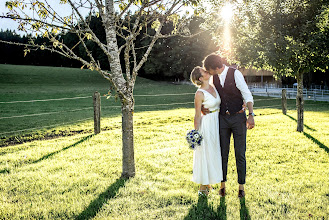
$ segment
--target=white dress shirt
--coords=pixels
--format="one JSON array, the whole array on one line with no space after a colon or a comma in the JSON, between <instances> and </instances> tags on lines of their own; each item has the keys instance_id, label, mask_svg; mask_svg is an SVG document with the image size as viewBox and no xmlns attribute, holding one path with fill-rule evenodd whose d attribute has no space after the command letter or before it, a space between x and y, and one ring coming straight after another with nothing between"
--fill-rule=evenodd
<instances>
[{"instance_id":1,"label":"white dress shirt","mask_svg":"<svg viewBox=\"0 0 329 220\"><path fill-rule=\"evenodd\" d=\"M240 91L242 95L242 96L246 103L250 102L254 103L252 94L251 93L248 87L242 74L239 70L235 70L234 75L236 86ZM229 67L224 65L224 69L222 73L220 74L219 75L220 82L222 87L224 87L225 81ZM210 84L214 85L213 82L213 75L210 79Z\"/></svg>"}]
</instances>

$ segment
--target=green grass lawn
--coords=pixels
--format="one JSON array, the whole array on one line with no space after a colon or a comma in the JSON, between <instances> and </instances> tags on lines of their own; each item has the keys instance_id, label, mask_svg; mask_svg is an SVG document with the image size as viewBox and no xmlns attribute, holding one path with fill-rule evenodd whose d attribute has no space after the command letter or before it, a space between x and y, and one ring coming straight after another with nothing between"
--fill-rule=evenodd
<instances>
[{"instance_id":1,"label":"green grass lawn","mask_svg":"<svg viewBox=\"0 0 329 220\"><path fill-rule=\"evenodd\" d=\"M20 143L29 140L39 139L65 135L70 135L83 132L89 132L93 130L92 123L87 123L90 126L86 127L86 123L81 127L80 122L89 122L93 119L93 105L92 96L95 91L99 91L102 96L102 117L117 116L121 114L120 107L120 102L112 96L108 99L104 96L108 93L110 86L109 82L95 71L84 70L72 68L63 68L28 66L6 65L0 64L0 146L5 146L11 143ZM178 107L184 107L188 106L193 107L193 104L174 104L181 103L193 102L193 95L165 96L139 96L143 95L174 94L191 93L195 93L195 87L187 85L181 85L177 86L173 84L165 82L156 82L138 77L134 92L136 105L135 112L149 110L174 109ZM50 100L50 101L21 102L15 103L11 103L17 101L44 100ZM75 97L88 97L86 98L59 100L52 99L72 98ZM103 129L108 129L104 123Z\"/></svg>"},{"instance_id":2,"label":"green grass lawn","mask_svg":"<svg viewBox=\"0 0 329 220\"><path fill-rule=\"evenodd\" d=\"M197 196L198 185L191 182L193 157L193 152L186 146L185 133L193 127L193 104L182 106L160 106L137 108L134 118L136 177L128 180L120 179L121 171L121 121L120 112L109 112L102 117L102 132L96 136L92 134L92 119L76 123L85 116L80 114L71 122L64 117L56 122L68 124L45 129L33 131L35 135L45 136L47 132L59 132L82 131L76 132L59 134L57 138L40 140L32 135L29 142L0 148L0 219L329 219L329 103L307 101L305 107L305 127L302 133L296 132L296 114L294 101L290 100L288 104L289 110L287 115L283 115L279 107L267 107L281 104L279 99L255 97L256 128L248 131L246 199L241 201L237 198L237 180L233 145L230 154L226 197L221 199L215 191L207 198ZM190 86L174 85L167 83L139 79L135 94L193 93L196 89ZM30 93L43 89L32 86L23 93L18 92L19 84L12 83L13 90L5 90L1 77L1 101L36 99ZM67 97L84 96L101 87L103 78L90 90L83 92L87 86L76 86L77 93L69 92L63 87L56 85L59 94L54 90L52 96L46 92L41 98ZM136 97L136 105L165 104L193 101L193 95L184 97L160 97L156 99L140 100ZM44 118L44 126L51 126L54 121ZM0 70L5 68L20 69L14 66L0 65ZM13 93L10 99L4 95L6 91ZM10 111L9 107L5 107L8 115L16 115ZM36 106L31 113L37 112L42 107ZM23 133L18 133L15 138L22 138ZM29 117L30 123L39 119ZM7 129L8 125L1 121L1 125ZM31 67L37 70L47 67ZM103 89L107 92L106 80ZM66 70L80 72L80 70L68 69ZM55 112L59 108L54 103ZM1 118L5 111L1 108ZM79 107L78 101L73 107ZM25 103L21 108L28 108ZM67 90L72 88L67 84Z\"/></svg>"}]
</instances>

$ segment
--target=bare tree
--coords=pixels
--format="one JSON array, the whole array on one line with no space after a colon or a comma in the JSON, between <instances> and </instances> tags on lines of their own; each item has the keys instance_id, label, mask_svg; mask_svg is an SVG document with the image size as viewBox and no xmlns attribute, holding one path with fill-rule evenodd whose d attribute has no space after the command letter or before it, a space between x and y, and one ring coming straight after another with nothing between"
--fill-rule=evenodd
<instances>
[{"instance_id":1,"label":"bare tree","mask_svg":"<svg viewBox=\"0 0 329 220\"><path fill-rule=\"evenodd\" d=\"M189 33L182 19L178 22L180 12L184 7L196 5L198 0L93 0L60 0L59 3L64 7L68 7L72 10L69 14L63 15L57 1L39 0L13 0L5 2L10 11L6 14L1 15L0 17L15 20L19 23L19 30L27 32L33 36L42 36L48 39L49 43L39 45L31 38L28 44L21 44L13 42L5 42L7 43L21 45L25 46L25 54L32 50L49 50L60 54L66 57L80 61L82 65L101 74L105 79L109 80L114 90L121 101L122 119L122 142L123 156L122 177L128 178L135 176L134 147L133 122L134 102L133 92L136 79L138 72L147 59L157 39L181 34L187 36ZM96 57L86 43L88 41L93 41L101 50L106 56L110 65L110 71L104 70L100 64ZM102 42L96 35L90 27L90 22L93 15L100 18L104 27L106 36L106 42ZM69 32L75 34L79 40L74 47L67 46L60 38L58 33L67 33ZM135 43L138 36L150 39L148 45L142 48L135 48ZM163 34L161 31L165 22L173 22L175 29L170 33ZM74 48L78 45L83 47L87 55L87 59L74 53ZM124 65L120 64L120 54L124 54ZM120 37L124 41L123 45L119 47L118 40ZM152 26L153 31L144 31L147 26ZM136 55L142 52L142 56Z\"/></svg>"}]
</instances>

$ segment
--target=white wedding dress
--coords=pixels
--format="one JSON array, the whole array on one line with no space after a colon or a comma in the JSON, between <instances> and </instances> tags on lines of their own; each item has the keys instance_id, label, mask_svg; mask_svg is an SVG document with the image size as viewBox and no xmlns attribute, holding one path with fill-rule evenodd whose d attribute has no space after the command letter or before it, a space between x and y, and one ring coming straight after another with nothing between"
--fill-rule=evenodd
<instances>
[{"instance_id":1,"label":"white wedding dress","mask_svg":"<svg viewBox=\"0 0 329 220\"><path fill-rule=\"evenodd\" d=\"M193 172L192 181L199 184L206 185L211 184L215 184L221 182L223 178L222 167L222 163L220 146L219 127L219 112L215 111L206 115L202 115L201 124L199 131L203 137L203 139L200 146L198 146L194 149L193 162ZM203 104L205 108L209 108L210 111L218 110L220 105L221 100L219 95L216 89L214 88L216 94L216 98L211 94L205 90L199 88L198 91L202 91L204 95L204 100Z\"/></svg>"}]
</instances>

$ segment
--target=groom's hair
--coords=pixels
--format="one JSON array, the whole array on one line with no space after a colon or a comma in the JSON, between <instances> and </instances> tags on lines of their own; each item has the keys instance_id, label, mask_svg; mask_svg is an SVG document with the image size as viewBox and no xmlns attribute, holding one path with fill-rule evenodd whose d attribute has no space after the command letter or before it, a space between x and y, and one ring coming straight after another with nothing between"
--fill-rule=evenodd
<instances>
[{"instance_id":1,"label":"groom's hair","mask_svg":"<svg viewBox=\"0 0 329 220\"><path fill-rule=\"evenodd\" d=\"M219 70L223 66L222 59L218 54L213 53L206 56L206 57L203 61L203 65L206 70L212 69L215 70L218 66Z\"/></svg>"}]
</instances>

